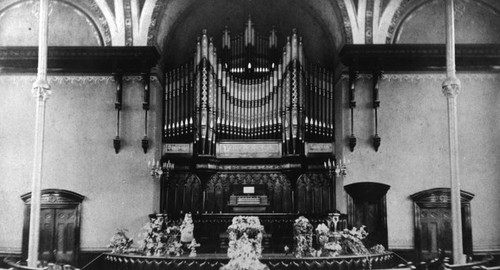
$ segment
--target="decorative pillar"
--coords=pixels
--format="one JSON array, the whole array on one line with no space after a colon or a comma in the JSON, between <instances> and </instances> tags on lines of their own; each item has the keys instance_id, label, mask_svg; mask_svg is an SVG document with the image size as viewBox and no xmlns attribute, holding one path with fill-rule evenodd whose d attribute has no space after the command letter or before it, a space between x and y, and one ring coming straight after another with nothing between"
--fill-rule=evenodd
<instances>
[{"instance_id":1,"label":"decorative pillar","mask_svg":"<svg viewBox=\"0 0 500 270\"><path fill-rule=\"evenodd\" d=\"M449 149L450 172L451 190L452 235L453 257L453 264L461 264L465 263L465 257L463 253L463 242L461 218L460 191L459 166L458 155L458 139L457 116L457 108L456 98L460 89L460 80L456 77L455 64L455 45L454 22L454 9L453 0L446 0L446 45L447 77L442 86L442 90L447 99L448 115Z\"/></svg>"},{"instance_id":2,"label":"decorative pillar","mask_svg":"<svg viewBox=\"0 0 500 270\"><path fill-rule=\"evenodd\" d=\"M38 57L38 72L36 81L34 82L32 91L36 101L35 139L34 144L34 155L32 181L32 191L30 215L28 254L28 267L37 267L38 258L40 231L40 218L42 171L43 165L44 130L45 124L45 107L46 101L50 93L50 87L47 81L47 58L48 36L48 18L49 0L40 0L39 19L39 40Z\"/></svg>"}]
</instances>

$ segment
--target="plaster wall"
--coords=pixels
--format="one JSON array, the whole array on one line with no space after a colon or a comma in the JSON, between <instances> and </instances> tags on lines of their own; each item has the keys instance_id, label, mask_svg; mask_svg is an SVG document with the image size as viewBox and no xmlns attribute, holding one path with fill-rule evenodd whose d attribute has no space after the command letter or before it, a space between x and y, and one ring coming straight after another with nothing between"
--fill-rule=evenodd
<instances>
[{"instance_id":1,"label":"plaster wall","mask_svg":"<svg viewBox=\"0 0 500 270\"><path fill-rule=\"evenodd\" d=\"M450 187L448 145L447 101L441 91L441 84L445 78L444 74L387 74L380 84L379 134L383 141L377 153L372 146L372 138L374 134L374 112L372 104L372 80L364 75L356 84L356 96L357 106L354 113L354 133L359 140L354 152L344 151L348 163L348 175L344 180L344 184L367 181L384 183L391 186L387 194L387 213L389 240L389 249L409 249L414 247L413 228L413 205L409 196L417 192L438 187ZM500 250L500 236L497 229L493 224L500 222L500 185L498 181L500 177L500 121L497 116L500 112L500 98L497 87L500 82L500 75L490 74L457 74L462 82L462 88L457 100L460 178L462 189L475 194L472 204L473 252ZM344 133L350 135L350 121L344 121ZM344 105L344 115L349 119L347 99Z\"/></svg>"},{"instance_id":2,"label":"plaster wall","mask_svg":"<svg viewBox=\"0 0 500 270\"><path fill-rule=\"evenodd\" d=\"M455 35L456 43L500 43L500 36L497 34L500 30L500 11L498 8L498 3L494 3L497 7L487 4L481 0L465 0L461 1L455 1ZM433 43L445 43L446 32L445 27L445 1L432 0L414 8L402 21L396 32L394 43L418 44Z\"/></svg>"},{"instance_id":3,"label":"plaster wall","mask_svg":"<svg viewBox=\"0 0 500 270\"><path fill-rule=\"evenodd\" d=\"M49 10L49 36L48 40L49 46L103 46L103 39L97 26L91 18L76 6L60 1L52 1ZM1 9L4 3L0 3L0 46L38 46L38 28L39 21L38 10L39 1L20 1Z\"/></svg>"},{"instance_id":4,"label":"plaster wall","mask_svg":"<svg viewBox=\"0 0 500 270\"><path fill-rule=\"evenodd\" d=\"M140 142L144 135L144 112L142 108L142 83L138 77L125 77L124 83L123 108L120 118L120 136L122 140L122 147L119 153L115 154L112 141L115 136L116 125L115 96L115 83L112 77L51 77L49 81L52 88L52 94L46 103L46 113L42 188L66 189L85 196L82 206L81 233L81 250L101 250L106 247L117 228L128 228L132 238L136 239L141 228L148 220L147 215L158 209L156 191L160 184L151 180L147 166L148 160L152 160L160 142L154 140L152 135L160 128L155 126L157 114L161 109L153 100L149 116L148 131L152 146L145 155ZM4 116L0 122L0 146L2 150L2 157L0 161L0 195L2 202L0 209L0 251L19 252L21 247L24 203L19 196L31 191L31 183L33 159L35 115L35 101L30 92L34 76L2 76L0 78L0 114ZM157 81L151 83L152 97L162 89Z\"/></svg>"}]
</instances>

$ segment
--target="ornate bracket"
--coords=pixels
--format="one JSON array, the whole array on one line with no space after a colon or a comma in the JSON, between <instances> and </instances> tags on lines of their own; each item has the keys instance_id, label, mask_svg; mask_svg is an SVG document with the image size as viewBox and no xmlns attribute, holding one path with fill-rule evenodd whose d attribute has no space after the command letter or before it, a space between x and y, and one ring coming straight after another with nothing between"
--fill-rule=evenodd
<instances>
[{"instance_id":1,"label":"ornate bracket","mask_svg":"<svg viewBox=\"0 0 500 270\"><path fill-rule=\"evenodd\" d=\"M115 151L115 153L118 153L120 149L121 145L121 141L119 136L120 120L120 112L122 108L122 104L123 84L123 80L122 74L114 74L116 85L116 95L115 108L117 112L116 131L116 135L114 141L113 139L113 144Z\"/></svg>"},{"instance_id":2,"label":"ornate bracket","mask_svg":"<svg viewBox=\"0 0 500 270\"><path fill-rule=\"evenodd\" d=\"M144 126L144 136L141 144L145 154L146 153L149 147L148 132L148 111L150 108L150 80L149 73L143 73L142 76L144 86L143 103L143 107L145 119Z\"/></svg>"},{"instance_id":3,"label":"ornate bracket","mask_svg":"<svg viewBox=\"0 0 500 270\"><path fill-rule=\"evenodd\" d=\"M356 107L355 94L355 82L359 76L359 72L355 71L350 71L349 74L349 106L351 114L351 134L349 138L349 147L351 151L352 152L353 152L356 145L357 140L354 134L354 108Z\"/></svg>"},{"instance_id":4,"label":"ornate bracket","mask_svg":"<svg viewBox=\"0 0 500 270\"><path fill-rule=\"evenodd\" d=\"M377 71L373 73L373 104L375 116L375 134L373 138L373 145L375 149L377 152L379 148L381 143L381 139L379 135L378 134L378 108L380 107L379 92L379 82L382 77L383 72L381 71Z\"/></svg>"}]
</instances>

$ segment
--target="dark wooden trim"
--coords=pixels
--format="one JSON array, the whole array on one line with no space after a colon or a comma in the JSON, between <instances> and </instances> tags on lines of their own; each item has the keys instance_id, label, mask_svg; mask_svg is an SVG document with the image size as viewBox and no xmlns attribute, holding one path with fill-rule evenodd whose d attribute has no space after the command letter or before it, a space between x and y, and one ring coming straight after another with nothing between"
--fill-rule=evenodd
<instances>
[{"instance_id":1,"label":"dark wooden trim","mask_svg":"<svg viewBox=\"0 0 500 270\"><path fill-rule=\"evenodd\" d=\"M130 47L108 47L73 46L69 47L48 47L48 74L64 74L71 73L84 74L88 73L93 74L109 74L119 71L124 74L138 74L151 71L152 68L156 66L160 57L159 50L155 47L150 46ZM0 73L37 73L38 51L38 47L0 47ZM157 76L163 83L163 77L160 72Z\"/></svg>"},{"instance_id":2,"label":"dark wooden trim","mask_svg":"<svg viewBox=\"0 0 500 270\"><path fill-rule=\"evenodd\" d=\"M85 196L79 194L68 190L58 189L44 189L41 191L42 199L42 204L50 203L54 204L61 203L63 204L68 203L76 203L76 204L80 203L84 200ZM31 192L21 195L21 199L27 204L31 204Z\"/></svg>"},{"instance_id":3,"label":"dark wooden trim","mask_svg":"<svg viewBox=\"0 0 500 270\"><path fill-rule=\"evenodd\" d=\"M383 44L353 45L349 44L344 46L340 53L341 62L352 70L371 73L374 71L444 71L446 68L446 49L444 44ZM459 71L500 71L500 45L496 44L456 44L456 69Z\"/></svg>"}]
</instances>

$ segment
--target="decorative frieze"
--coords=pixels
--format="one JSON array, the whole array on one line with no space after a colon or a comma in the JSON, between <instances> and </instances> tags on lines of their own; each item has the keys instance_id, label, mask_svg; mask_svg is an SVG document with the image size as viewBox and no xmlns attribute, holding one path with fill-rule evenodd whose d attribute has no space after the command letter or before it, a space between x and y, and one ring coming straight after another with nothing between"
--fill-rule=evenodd
<instances>
[{"instance_id":1,"label":"decorative frieze","mask_svg":"<svg viewBox=\"0 0 500 270\"><path fill-rule=\"evenodd\" d=\"M430 81L441 82L446 79L446 74L442 73L384 73L381 78L384 81L414 82L425 81ZM500 81L500 74L494 73L458 73L457 76L460 80L460 81L469 83L476 81L480 82L487 81ZM364 74L362 73L358 75L357 80L363 81L367 81L372 80L373 76L370 74ZM346 74L341 74L341 81L348 81L350 75Z\"/></svg>"}]
</instances>

